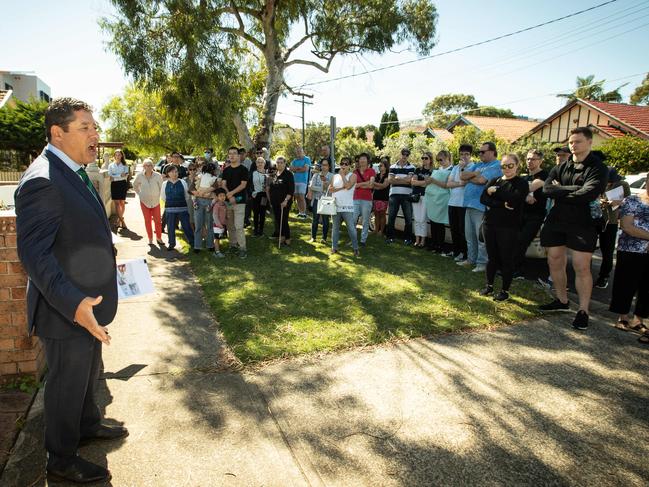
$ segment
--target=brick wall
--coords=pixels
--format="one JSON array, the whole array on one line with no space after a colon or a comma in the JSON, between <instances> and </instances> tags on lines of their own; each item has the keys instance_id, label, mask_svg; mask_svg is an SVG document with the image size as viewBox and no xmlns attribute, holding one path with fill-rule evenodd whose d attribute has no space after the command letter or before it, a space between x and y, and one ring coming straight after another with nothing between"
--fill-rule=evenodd
<instances>
[{"instance_id":1,"label":"brick wall","mask_svg":"<svg viewBox=\"0 0 649 487\"><path fill-rule=\"evenodd\" d=\"M39 379L45 368L45 358L44 353L37 338L28 336L26 322L26 307L25 296L27 277L18 259L16 243L15 216L0 216L0 383L19 375L31 375Z\"/></svg>"}]
</instances>

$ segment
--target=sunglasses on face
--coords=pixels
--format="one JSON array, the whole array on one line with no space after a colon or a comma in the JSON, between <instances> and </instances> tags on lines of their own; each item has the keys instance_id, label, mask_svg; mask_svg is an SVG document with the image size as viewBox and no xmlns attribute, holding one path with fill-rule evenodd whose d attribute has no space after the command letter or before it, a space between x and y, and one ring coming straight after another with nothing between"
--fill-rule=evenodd
<instances>
[{"instance_id":1,"label":"sunglasses on face","mask_svg":"<svg viewBox=\"0 0 649 487\"><path fill-rule=\"evenodd\" d=\"M443 159L438 158L437 160L436 158L436 162L442 162L445 160Z\"/></svg>"},{"instance_id":2,"label":"sunglasses on face","mask_svg":"<svg viewBox=\"0 0 649 487\"><path fill-rule=\"evenodd\" d=\"M479 154L483 154L487 152L490 152L490 150L479 150Z\"/></svg>"},{"instance_id":3,"label":"sunglasses on face","mask_svg":"<svg viewBox=\"0 0 649 487\"><path fill-rule=\"evenodd\" d=\"M340 163L340 166L343 167L348 167L351 165L348 163Z\"/></svg>"},{"instance_id":4,"label":"sunglasses on face","mask_svg":"<svg viewBox=\"0 0 649 487\"><path fill-rule=\"evenodd\" d=\"M530 161L541 160L538 158L531 157L533 158L528 158L525 160L529 162Z\"/></svg>"},{"instance_id":5,"label":"sunglasses on face","mask_svg":"<svg viewBox=\"0 0 649 487\"><path fill-rule=\"evenodd\" d=\"M429 160L429 157L425 156L423 156L422 155L421 160Z\"/></svg>"},{"instance_id":6,"label":"sunglasses on face","mask_svg":"<svg viewBox=\"0 0 649 487\"><path fill-rule=\"evenodd\" d=\"M503 169L511 169L515 167L517 165L514 163L504 163L506 164L502 164L499 166Z\"/></svg>"}]
</instances>

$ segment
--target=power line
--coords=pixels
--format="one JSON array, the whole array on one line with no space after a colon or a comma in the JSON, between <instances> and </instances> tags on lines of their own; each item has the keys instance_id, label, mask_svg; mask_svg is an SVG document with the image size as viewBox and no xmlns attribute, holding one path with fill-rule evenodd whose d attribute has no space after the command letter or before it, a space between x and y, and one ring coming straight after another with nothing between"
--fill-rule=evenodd
<instances>
[{"instance_id":1,"label":"power line","mask_svg":"<svg viewBox=\"0 0 649 487\"><path fill-rule=\"evenodd\" d=\"M586 13L616 2L619 0L610 0L603 3L560 17L522 29L495 37L439 53L391 65L381 67L370 70L363 73L353 74L346 75L330 79L301 84L301 87L312 86L331 82L361 76L419 62L430 59L458 52L497 41L509 37L533 30L570 18Z\"/></svg>"}]
</instances>

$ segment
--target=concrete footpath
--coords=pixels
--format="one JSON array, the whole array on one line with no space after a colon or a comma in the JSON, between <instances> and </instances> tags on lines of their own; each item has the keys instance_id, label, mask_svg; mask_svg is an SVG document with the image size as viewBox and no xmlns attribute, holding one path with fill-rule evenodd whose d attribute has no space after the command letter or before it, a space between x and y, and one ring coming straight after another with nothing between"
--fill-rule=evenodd
<instances>
[{"instance_id":1,"label":"concrete footpath","mask_svg":"<svg viewBox=\"0 0 649 487\"><path fill-rule=\"evenodd\" d=\"M425 486L474 485L646 485L649 481L649 348L638 343L636 335L612 329L610 316L599 308L587 333L572 331L572 313L491 331L441 336L431 340L419 339L373 348L285 361L250 370L239 370L202 298L201 291L186 260L178 254L148 247L137 200L129 197L126 218L130 231L122 234L118 258L147 257L157 291L154 296L122 302L111 330L112 344L104 349L104 370L100 401L107 417L122 421L131 431L125 440L85 446L79 451L85 457L111 468L113 486ZM42 390L38 395L0 481L1 486L47 486L44 476Z\"/></svg>"}]
</instances>

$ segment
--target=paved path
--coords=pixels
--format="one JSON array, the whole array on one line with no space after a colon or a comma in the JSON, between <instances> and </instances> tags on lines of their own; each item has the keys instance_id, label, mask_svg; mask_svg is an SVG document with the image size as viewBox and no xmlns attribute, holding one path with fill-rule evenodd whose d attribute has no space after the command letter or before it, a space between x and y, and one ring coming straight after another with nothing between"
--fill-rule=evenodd
<instances>
[{"instance_id":1,"label":"paved path","mask_svg":"<svg viewBox=\"0 0 649 487\"><path fill-rule=\"evenodd\" d=\"M228 367L235 363L220 336L186 261L165 251L148 249L138 206L130 198L126 216L133 233L124 234L118 257L147 256L157 290L157 295L122 303L111 329L112 345L104 348L105 378L101 384L101 401L107 416L126 422L131 435L123 441L82 447L81 455L110 467L114 486L378 486L485 485L648 485L649 465L645 460L649 445L649 348L639 345L635 335L613 330L604 312L595 315L591 329L583 334L570 329L571 314L490 331L442 336L429 341L421 339L367 349L275 363L255 370L237 371ZM47 485L41 475L45 460L42 448L42 397L39 393L0 484L10 486Z\"/></svg>"}]
</instances>

